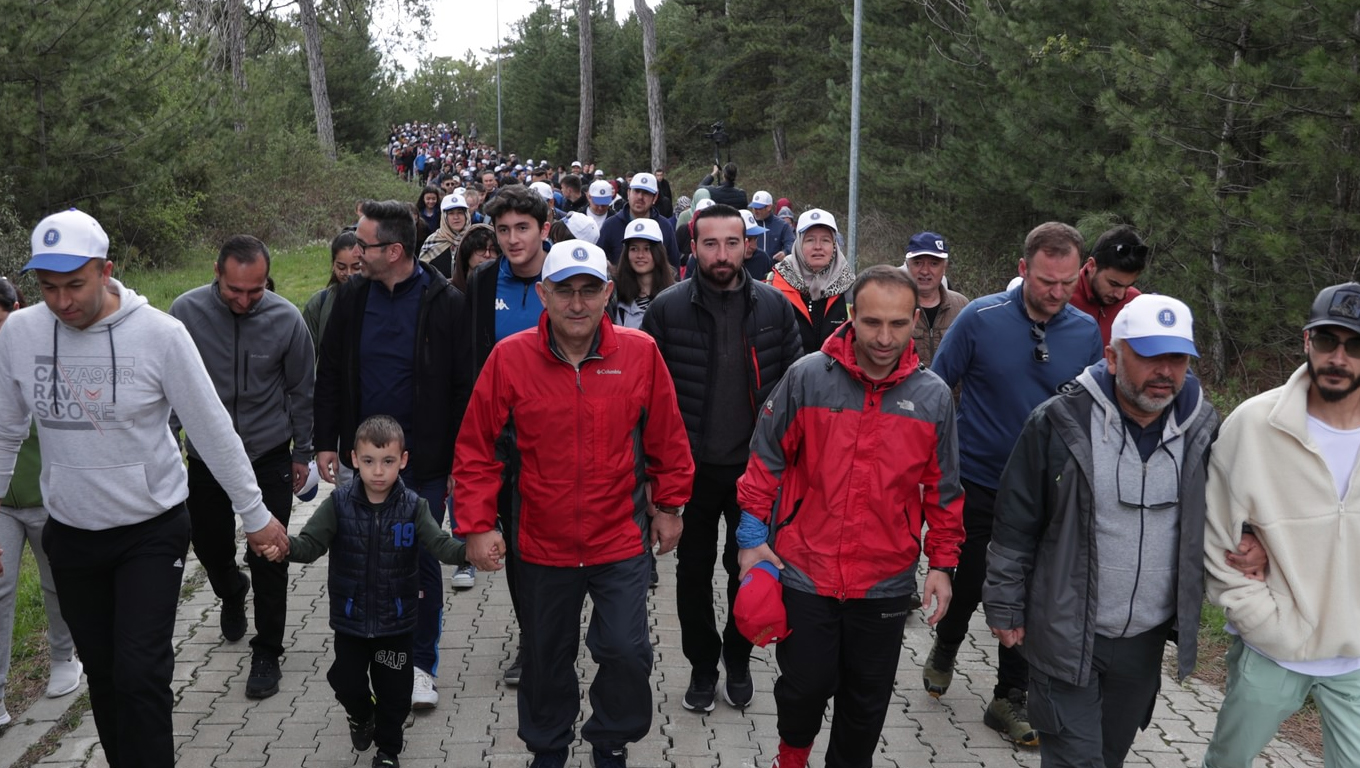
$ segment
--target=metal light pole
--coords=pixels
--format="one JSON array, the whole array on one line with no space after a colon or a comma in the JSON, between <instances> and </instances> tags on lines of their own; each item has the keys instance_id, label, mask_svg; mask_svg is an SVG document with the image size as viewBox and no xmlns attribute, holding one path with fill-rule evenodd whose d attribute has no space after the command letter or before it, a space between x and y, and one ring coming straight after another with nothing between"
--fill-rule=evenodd
<instances>
[{"instance_id":1,"label":"metal light pole","mask_svg":"<svg viewBox=\"0 0 1360 768\"><path fill-rule=\"evenodd\" d=\"M497 0L496 4L497 68L497 142L498 154L503 152L503 138L501 87L502 78L501 73L502 44L501 27L499 21L499 0Z\"/></svg>"},{"instance_id":2,"label":"metal light pole","mask_svg":"<svg viewBox=\"0 0 1360 768\"><path fill-rule=\"evenodd\" d=\"M853 38L851 100L850 150L849 159L849 199L847 241L848 258L852 272L857 270L858 199L859 195L860 97L861 89L862 31L863 0L854 0L853 11Z\"/></svg>"}]
</instances>

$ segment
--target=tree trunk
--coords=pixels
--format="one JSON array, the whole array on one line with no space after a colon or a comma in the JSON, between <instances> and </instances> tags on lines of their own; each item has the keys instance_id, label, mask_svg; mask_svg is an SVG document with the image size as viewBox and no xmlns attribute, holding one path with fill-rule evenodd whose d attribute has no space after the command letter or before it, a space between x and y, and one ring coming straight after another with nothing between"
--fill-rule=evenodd
<instances>
[{"instance_id":1,"label":"tree trunk","mask_svg":"<svg viewBox=\"0 0 1360 768\"><path fill-rule=\"evenodd\" d=\"M777 166L783 166L788 160L788 151L785 130L782 124L776 124L772 130L772 135L774 154L774 160Z\"/></svg>"},{"instance_id":2,"label":"tree trunk","mask_svg":"<svg viewBox=\"0 0 1360 768\"><path fill-rule=\"evenodd\" d=\"M1227 376L1226 338L1227 276L1224 250L1228 227L1227 214L1220 211L1220 219L1211 241L1211 260L1212 280L1210 290L1210 300L1214 321L1211 325L1210 359L1216 380L1223 381ZM1235 116L1234 103L1237 93L1237 85L1234 79L1228 87L1224 116L1220 132L1220 142L1216 153L1215 182L1216 194L1221 206L1228 195L1228 164L1233 151L1231 143L1235 133ZM1249 26L1244 23L1239 32L1230 70L1235 78L1237 70L1240 66L1249 34Z\"/></svg>"},{"instance_id":3,"label":"tree trunk","mask_svg":"<svg viewBox=\"0 0 1360 768\"><path fill-rule=\"evenodd\" d=\"M225 0L224 27L222 36L224 51L235 88L232 94L237 116L233 129L239 132L246 128L242 116L244 108L243 92L246 90L247 84L244 68L245 48L245 0Z\"/></svg>"},{"instance_id":4,"label":"tree trunk","mask_svg":"<svg viewBox=\"0 0 1360 768\"><path fill-rule=\"evenodd\" d=\"M578 0L576 5L579 34L579 63L580 103L578 127L577 158L586 163L592 162L591 153L591 141L593 129L594 94L593 89L593 39L592 20L593 0Z\"/></svg>"},{"instance_id":5,"label":"tree trunk","mask_svg":"<svg viewBox=\"0 0 1360 768\"><path fill-rule=\"evenodd\" d=\"M642 28L644 61L646 75L649 129L651 138L651 169L665 169L667 155L664 108L664 102L656 66L657 50L657 39L654 13L647 4L646 0L634 0L636 13Z\"/></svg>"},{"instance_id":6,"label":"tree trunk","mask_svg":"<svg viewBox=\"0 0 1360 768\"><path fill-rule=\"evenodd\" d=\"M327 87L320 32L314 0L298 0L302 28L304 33L306 54L311 91L317 127L318 138L322 151L333 161L336 157L336 148L332 112Z\"/></svg>"}]
</instances>

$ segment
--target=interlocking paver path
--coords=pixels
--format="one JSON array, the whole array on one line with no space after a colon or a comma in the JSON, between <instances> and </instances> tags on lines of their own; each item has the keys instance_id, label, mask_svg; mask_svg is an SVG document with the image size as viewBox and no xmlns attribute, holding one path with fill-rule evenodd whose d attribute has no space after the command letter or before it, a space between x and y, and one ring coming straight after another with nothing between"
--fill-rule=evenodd
<instances>
[{"instance_id":1,"label":"interlocking paver path","mask_svg":"<svg viewBox=\"0 0 1360 768\"><path fill-rule=\"evenodd\" d=\"M292 565L287 645L279 694L263 701L249 701L244 694L251 653L247 642L225 643L219 635L217 601L206 584L181 603L176 631L175 738L181 768L336 768L369 764L373 751L358 755L351 749L344 716L325 679L332 637L325 594L326 558L312 565ZM412 714L401 764L408 767L525 768L531 758L516 735L516 697L502 682L501 670L516 642L503 575L480 573L474 590L447 592L438 684L441 700L436 710ZM894 696L875 762L876 768L914 768L1039 766L1038 750L1014 748L981 722L994 680L995 644L977 614L950 693L937 702L923 692L919 669L931 646L931 633L919 614L908 622ZM719 702L714 712L699 716L679 704L688 681L688 666L681 652L673 584L674 558L660 559L662 582L650 598L655 655L653 728L646 739L630 748L630 765L660 768L767 768L777 746L772 688L776 672L773 649L757 649L751 661L757 696L744 713ZM1165 677L1152 724L1136 741L1128 766L1198 766L1222 696L1204 684L1181 685ZM0 738L0 766L8 766L49 729L70 700L40 701ZM86 712L80 725L61 739L55 752L37 763L51 768L106 767L90 713ZM1321 767L1321 759L1277 740L1256 765L1272 768ZM290 528L298 532L319 500L296 507ZM568 766L590 766L589 747L578 741ZM587 680L595 667L582 646L577 670ZM825 731L813 753L812 766L824 765ZM583 718L590 707L582 689ZM723 592L715 578L715 595Z\"/></svg>"}]
</instances>

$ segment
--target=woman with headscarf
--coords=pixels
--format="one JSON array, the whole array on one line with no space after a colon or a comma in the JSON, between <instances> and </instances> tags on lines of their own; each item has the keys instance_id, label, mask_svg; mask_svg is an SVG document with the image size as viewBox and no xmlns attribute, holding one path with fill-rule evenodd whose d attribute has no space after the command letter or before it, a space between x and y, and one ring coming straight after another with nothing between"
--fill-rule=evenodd
<instances>
[{"instance_id":1,"label":"woman with headscarf","mask_svg":"<svg viewBox=\"0 0 1360 768\"><path fill-rule=\"evenodd\" d=\"M844 295L855 279L847 259L837 242L838 229L833 215L823 209L813 209L803 213L798 220L792 258L786 258L775 265L769 283L779 289L793 305L802 337L805 355L820 350L822 343L850 316Z\"/></svg>"},{"instance_id":2,"label":"woman with headscarf","mask_svg":"<svg viewBox=\"0 0 1360 768\"><path fill-rule=\"evenodd\" d=\"M452 274L454 265L454 257L463 238L468 231L470 220L468 205L464 195L456 192L444 197L440 205L443 214L440 220L439 228L429 235L422 246L419 255L419 260L428 264L448 279Z\"/></svg>"}]
</instances>

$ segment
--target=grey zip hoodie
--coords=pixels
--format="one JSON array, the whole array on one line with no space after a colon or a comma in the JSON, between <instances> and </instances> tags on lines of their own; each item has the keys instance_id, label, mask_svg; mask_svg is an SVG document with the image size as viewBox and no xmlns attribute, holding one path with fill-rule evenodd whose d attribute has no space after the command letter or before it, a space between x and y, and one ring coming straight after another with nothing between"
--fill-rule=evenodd
<instances>
[{"instance_id":1,"label":"grey zip hoodie","mask_svg":"<svg viewBox=\"0 0 1360 768\"><path fill-rule=\"evenodd\" d=\"M43 457L41 487L50 516L64 524L87 530L103 530L142 522L162 513L187 499L187 474L167 420L173 407L199 452L230 497L247 533L262 529L270 519L241 443L185 327L112 278L108 290L120 296L120 309L82 331L65 326L42 303L15 312L0 330L0 495L8 489L20 443L28 433L30 418L36 420Z\"/></svg>"},{"instance_id":2,"label":"grey zip hoodie","mask_svg":"<svg viewBox=\"0 0 1360 768\"><path fill-rule=\"evenodd\" d=\"M282 297L268 290L248 313L236 316L221 296L216 281L181 294L170 306L169 314L183 323L190 334L250 459L255 459L292 439L292 461L305 465L312 457L313 396L315 367L311 338L298 308ZM185 448L191 457L202 458L191 436ZM178 429L180 423L172 414L171 429Z\"/></svg>"}]
</instances>

